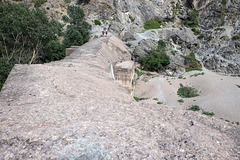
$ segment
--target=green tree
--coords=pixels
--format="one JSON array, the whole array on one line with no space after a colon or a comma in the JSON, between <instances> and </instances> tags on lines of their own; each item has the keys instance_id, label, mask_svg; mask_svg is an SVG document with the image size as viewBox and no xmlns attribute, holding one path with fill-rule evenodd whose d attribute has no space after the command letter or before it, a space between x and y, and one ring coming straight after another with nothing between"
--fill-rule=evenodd
<instances>
[{"instance_id":1,"label":"green tree","mask_svg":"<svg viewBox=\"0 0 240 160\"><path fill-rule=\"evenodd\" d=\"M157 49L153 50L150 50L149 52L151 55L140 59L140 63L144 69L151 71L155 71L158 72L162 70L169 64L170 64L170 60L169 56L165 54L165 49L166 45L164 41L160 40L158 43L158 45Z\"/></svg>"},{"instance_id":2,"label":"green tree","mask_svg":"<svg viewBox=\"0 0 240 160\"><path fill-rule=\"evenodd\" d=\"M69 47L72 45L79 45L79 46L85 43L90 39L90 35L91 25L86 22L84 18L85 16L85 15L82 9L77 6L68 6L67 12L67 16L63 16L63 21L70 24L71 25L68 25L65 35L63 43L66 46L64 47Z\"/></svg>"},{"instance_id":3,"label":"green tree","mask_svg":"<svg viewBox=\"0 0 240 160\"><path fill-rule=\"evenodd\" d=\"M0 58L0 92L3 85L4 84L6 79L7 79L8 75L10 72L12 68L12 65L8 63L6 59L2 58Z\"/></svg>"},{"instance_id":4,"label":"green tree","mask_svg":"<svg viewBox=\"0 0 240 160\"><path fill-rule=\"evenodd\" d=\"M42 63L49 62L53 60L61 60L64 56L64 49L58 41L58 36L62 35L62 29L61 24L54 20L49 20L46 16L40 9L36 9L30 10L22 4L11 3L7 2L0 2L0 60L1 58L0 68L1 74L0 83L3 84L5 80L13 65L18 63L27 64L38 63Z\"/></svg>"}]
</instances>

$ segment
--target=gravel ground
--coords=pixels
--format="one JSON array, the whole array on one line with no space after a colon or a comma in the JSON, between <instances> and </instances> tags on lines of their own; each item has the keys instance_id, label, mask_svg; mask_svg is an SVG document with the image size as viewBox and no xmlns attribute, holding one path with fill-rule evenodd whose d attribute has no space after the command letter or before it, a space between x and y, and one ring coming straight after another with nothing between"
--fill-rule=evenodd
<instances>
[{"instance_id":1,"label":"gravel ground","mask_svg":"<svg viewBox=\"0 0 240 160\"><path fill-rule=\"evenodd\" d=\"M143 102L136 102L127 92L122 86L112 79L109 69L110 64L119 61L128 60L130 57L120 40L110 34L108 37L101 37L83 46L64 60L47 64L39 65L16 65L12 71L0 95L0 159L58 159L62 160L71 159L89 160L110 159L213 159L223 160L230 159L239 159L239 135L240 127L235 124L228 123L217 118L207 116L194 112L176 109L170 106L162 104L156 104L156 101L151 100L147 100Z\"/></svg>"}]
</instances>

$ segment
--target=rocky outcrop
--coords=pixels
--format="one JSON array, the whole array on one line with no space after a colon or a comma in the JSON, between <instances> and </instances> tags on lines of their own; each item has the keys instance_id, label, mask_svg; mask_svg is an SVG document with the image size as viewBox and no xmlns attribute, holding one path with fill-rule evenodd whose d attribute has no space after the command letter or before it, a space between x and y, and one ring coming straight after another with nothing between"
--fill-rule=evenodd
<instances>
[{"instance_id":1,"label":"rocky outcrop","mask_svg":"<svg viewBox=\"0 0 240 160\"><path fill-rule=\"evenodd\" d=\"M129 0L121 1L116 1L112 0L106 1L97 1L91 0L86 4L81 4L81 7L83 7L90 22L95 19L99 19L103 24L103 26L109 26L111 31L116 35L126 41L126 45L129 46L128 50L133 55L133 59L138 60L140 56L147 55L144 46L139 43L141 40L146 41L150 39L157 41L160 39L165 40L172 39L175 44L179 47L183 55L187 55L192 51L198 54L197 56L207 68L215 71L233 74L239 74L240 70L239 65L239 40L232 40L233 36L239 35L239 1L227 1L225 5L222 0L205 0L201 1L197 0L171 1L127 1ZM158 17L172 17L173 21L165 24L166 30L157 38L149 34L149 37L142 37L139 41L139 35L143 28L143 24L148 20ZM192 31L181 26L181 21L186 20L187 17L192 8L195 8L199 14L198 20L202 38L197 39L198 35L194 35ZM134 41L139 45L130 46L135 43L132 41ZM152 47L154 49L154 43Z\"/></svg>"},{"instance_id":2,"label":"rocky outcrop","mask_svg":"<svg viewBox=\"0 0 240 160\"><path fill-rule=\"evenodd\" d=\"M163 17L172 16L172 11L168 9L172 7L170 1L156 0L152 1L148 0L135 0L131 1L127 0L120 1L114 0L91 0L86 4L82 4L81 6L85 11L88 21L91 23L92 20L98 19L106 26L111 26L110 29L114 34L120 37L124 36L125 33L135 31L140 29L147 20L153 19L157 17Z\"/></svg>"},{"instance_id":3,"label":"rocky outcrop","mask_svg":"<svg viewBox=\"0 0 240 160\"><path fill-rule=\"evenodd\" d=\"M239 23L240 15L240 1L227 1L226 5L223 4L222 1L219 0L207 6L204 10L200 12L199 18L200 26L201 31L205 34L205 37L198 52L199 57L205 66L210 69L219 72L234 74L240 74L240 54L239 49L240 39L234 40L233 37L240 34L240 21Z\"/></svg>"}]
</instances>

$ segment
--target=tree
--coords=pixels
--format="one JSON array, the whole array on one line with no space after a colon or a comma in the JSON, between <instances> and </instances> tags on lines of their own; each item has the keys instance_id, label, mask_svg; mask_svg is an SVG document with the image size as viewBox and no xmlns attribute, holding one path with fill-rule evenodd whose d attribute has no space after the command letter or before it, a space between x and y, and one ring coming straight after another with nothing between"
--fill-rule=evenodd
<instances>
[{"instance_id":1,"label":"tree","mask_svg":"<svg viewBox=\"0 0 240 160\"><path fill-rule=\"evenodd\" d=\"M82 9L77 6L68 6L67 12L67 16L63 16L63 18L62 18L64 22L69 23L63 42L63 45L64 43L65 47L69 47L72 45L79 45L79 46L85 43L90 39L90 35L91 25L86 22L84 18L85 16L85 15Z\"/></svg>"},{"instance_id":2,"label":"tree","mask_svg":"<svg viewBox=\"0 0 240 160\"><path fill-rule=\"evenodd\" d=\"M154 71L158 72L164 69L164 67L170 64L170 58L165 53L165 49L166 45L164 41L160 40L158 43L157 49L153 50L151 50L148 52L152 55L142 58L141 57L140 63L145 70Z\"/></svg>"},{"instance_id":3,"label":"tree","mask_svg":"<svg viewBox=\"0 0 240 160\"><path fill-rule=\"evenodd\" d=\"M49 20L46 16L40 9L36 9L30 10L22 4L20 2L19 4L6 2L0 2L0 60L1 58L0 69L1 73L0 84L3 84L7 76L14 64L21 63L21 64L44 63L49 62L53 60L61 60L64 56L64 51L62 45L58 42L58 38L62 33L62 29L61 24L54 20Z\"/></svg>"}]
</instances>

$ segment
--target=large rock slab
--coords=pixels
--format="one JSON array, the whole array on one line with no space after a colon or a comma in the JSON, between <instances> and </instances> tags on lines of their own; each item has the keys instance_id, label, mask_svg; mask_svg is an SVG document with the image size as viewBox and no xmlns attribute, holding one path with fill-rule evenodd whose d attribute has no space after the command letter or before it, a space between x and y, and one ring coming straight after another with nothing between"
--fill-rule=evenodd
<instances>
[{"instance_id":1,"label":"large rock slab","mask_svg":"<svg viewBox=\"0 0 240 160\"><path fill-rule=\"evenodd\" d=\"M10 74L0 95L0 159L121 159L209 159L213 158L218 159L237 159L239 150L239 126L229 124L221 120L215 118L211 118L188 111L182 110L176 110L169 106L153 104L151 100L143 103L137 103L133 99L121 85L112 78L110 65L122 61L130 60L130 55L123 46L120 40L110 34L108 37L102 37L88 43L79 48L63 60L47 64L27 65L16 65Z\"/></svg>"}]
</instances>

